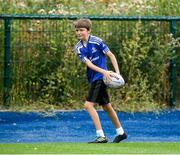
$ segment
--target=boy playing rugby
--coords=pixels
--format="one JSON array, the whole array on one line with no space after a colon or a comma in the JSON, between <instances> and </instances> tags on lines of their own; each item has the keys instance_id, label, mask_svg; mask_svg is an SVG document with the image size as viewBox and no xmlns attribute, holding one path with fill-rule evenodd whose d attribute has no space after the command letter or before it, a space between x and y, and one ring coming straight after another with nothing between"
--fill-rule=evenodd
<instances>
[{"instance_id":1,"label":"boy playing rugby","mask_svg":"<svg viewBox=\"0 0 180 155\"><path fill-rule=\"evenodd\" d=\"M87 78L90 85L88 96L84 105L85 108L89 114L95 126L96 130L97 138L93 141L88 143L107 143L108 141L104 134L98 114L94 107L94 106L97 102L101 107L102 105L103 110L106 111L116 129L117 134L113 141L115 143L117 143L127 138L127 136L122 127L116 113L113 108L110 102L109 101L109 97L107 92L107 88L103 81L103 76L111 80L110 73L107 69L106 62L106 57L107 55L110 59L116 73L120 74L120 73L117 61L114 55L109 49L107 45L99 38L90 34L91 30L91 21L88 19L80 19L74 22L76 36L79 40L79 41L76 45L74 50L79 57L82 62L84 62L87 67Z\"/></svg>"}]
</instances>

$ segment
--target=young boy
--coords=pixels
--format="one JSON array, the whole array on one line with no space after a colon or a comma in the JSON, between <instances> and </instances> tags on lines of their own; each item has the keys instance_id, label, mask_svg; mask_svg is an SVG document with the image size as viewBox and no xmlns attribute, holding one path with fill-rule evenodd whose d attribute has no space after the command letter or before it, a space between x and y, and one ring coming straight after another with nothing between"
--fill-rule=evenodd
<instances>
[{"instance_id":1,"label":"young boy","mask_svg":"<svg viewBox=\"0 0 180 155\"><path fill-rule=\"evenodd\" d=\"M93 141L88 143L107 143L108 141L104 134L97 111L95 110L94 106L97 102L101 107L102 105L103 110L106 111L111 120L114 125L115 126L117 135L113 141L115 143L117 143L127 138L127 136L122 127L116 113L111 105L109 101L109 97L106 88L107 88L103 81L103 76L111 80L110 73L107 69L106 62L106 56L108 56L109 57L114 68L116 73L120 74L120 73L117 61L114 55L109 49L107 45L99 38L95 36L90 35L91 29L91 21L88 19L80 19L74 22L76 36L80 40L76 45L74 50L79 57L82 62L84 62L87 67L87 78L90 84L90 86L88 96L84 105L85 108L89 114L95 126L96 130L97 138Z\"/></svg>"}]
</instances>

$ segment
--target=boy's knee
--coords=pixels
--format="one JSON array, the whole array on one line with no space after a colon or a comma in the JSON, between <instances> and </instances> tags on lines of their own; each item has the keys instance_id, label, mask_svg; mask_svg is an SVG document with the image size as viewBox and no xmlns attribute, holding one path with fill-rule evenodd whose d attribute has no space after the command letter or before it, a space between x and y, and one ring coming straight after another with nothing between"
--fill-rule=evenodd
<instances>
[{"instance_id":1,"label":"boy's knee","mask_svg":"<svg viewBox=\"0 0 180 155\"><path fill-rule=\"evenodd\" d=\"M93 103L86 101L84 105L84 107L86 110L93 107L95 105Z\"/></svg>"},{"instance_id":2,"label":"boy's knee","mask_svg":"<svg viewBox=\"0 0 180 155\"><path fill-rule=\"evenodd\" d=\"M102 106L102 107L105 112L107 112L112 109L112 107L110 103L108 104Z\"/></svg>"}]
</instances>

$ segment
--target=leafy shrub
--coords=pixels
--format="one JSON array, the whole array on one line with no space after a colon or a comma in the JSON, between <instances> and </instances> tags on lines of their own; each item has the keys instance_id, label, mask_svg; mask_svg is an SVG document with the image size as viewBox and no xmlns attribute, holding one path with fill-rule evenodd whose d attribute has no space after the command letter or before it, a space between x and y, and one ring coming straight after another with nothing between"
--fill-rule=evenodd
<instances>
[{"instance_id":1,"label":"leafy shrub","mask_svg":"<svg viewBox=\"0 0 180 155\"><path fill-rule=\"evenodd\" d=\"M171 36L167 34L168 35L160 36L155 34L150 36L146 36L143 29L142 23L138 21L132 34L132 35L125 38L122 44L122 48L120 52L122 63L122 73L126 80L126 84L124 88L122 88L121 92L113 99L117 102L119 102L124 105L136 105L136 109L150 110L156 110L159 104L159 108L163 104L169 101L170 92L169 75L169 63L172 57L172 40ZM117 101L117 96L120 99ZM145 105L149 105L146 108ZM133 111L134 109L128 109ZM121 108L121 106L118 107Z\"/></svg>"},{"instance_id":2,"label":"leafy shrub","mask_svg":"<svg viewBox=\"0 0 180 155\"><path fill-rule=\"evenodd\" d=\"M12 67L12 77L11 102L11 106L35 106L36 108L40 105L41 109L45 105L52 107L67 109L75 109L80 108L83 106L77 103L83 103L86 94L87 86L85 75L85 68L84 64L80 62L73 51L73 47L77 41L72 27L72 21L64 20L14 20L12 23L11 39ZM119 110L127 110L131 111L138 110L152 110L160 108L163 104L168 102L170 93L168 74L169 74L168 67L169 60L171 59L171 51L173 47L171 43L172 39L168 34L169 28L167 23L156 22L146 23L142 22L112 21L93 21L93 27L92 31L94 35L97 35L104 39L110 48L114 52L121 67L121 72L126 81L126 85L120 90L110 90L111 94L111 100L116 108ZM109 65L110 70L113 67Z\"/></svg>"},{"instance_id":3,"label":"leafy shrub","mask_svg":"<svg viewBox=\"0 0 180 155\"><path fill-rule=\"evenodd\" d=\"M79 1L73 0L69 1L61 0L28 0L24 1L20 0L5 0L7 1L0 0L0 11L4 14L44 14L48 14L65 15L69 14L78 15L88 15L86 14L95 15L129 15L133 16L146 15L152 16L153 15L160 16L158 15L167 16L177 16L180 14L179 7L179 1L177 0L163 0L159 1L155 0L147 1L149 0L77 0Z\"/></svg>"}]
</instances>

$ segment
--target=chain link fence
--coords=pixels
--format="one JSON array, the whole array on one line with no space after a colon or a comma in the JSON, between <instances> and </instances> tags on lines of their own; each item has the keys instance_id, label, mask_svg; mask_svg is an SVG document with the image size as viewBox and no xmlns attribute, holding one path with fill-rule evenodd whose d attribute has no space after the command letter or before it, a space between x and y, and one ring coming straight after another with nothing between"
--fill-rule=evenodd
<instances>
[{"instance_id":1,"label":"chain link fence","mask_svg":"<svg viewBox=\"0 0 180 155\"><path fill-rule=\"evenodd\" d=\"M7 102L7 98L9 98L10 102L18 105L29 104L36 102L50 102L54 104L70 102L72 103L77 102L85 98L87 86L86 87L85 73L85 69L76 56L73 51L73 47L77 41L74 34L73 22L76 18L80 18L82 16L37 16L26 15L12 16L9 15L0 17L0 30L1 40L0 47L1 51L0 58L0 68L2 72L0 72L0 97L1 101ZM142 23L138 33L143 33L143 37L154 36L154 37L159 36L161 40L165 39L165 36L171 33L170 24L170 20L178 22L175 28L177 38L180 34L179 29L179 24L180 18L172 18L172 19L165 17L161 18L157 17L145 17L141 19L137 17L113 17L89 16L87 17L93 20L93 24L92 33L104 39L110 48L115 54L118 60L119 65L122 66L122 74L123 72L123 66L121 53L125 39L132 37L135 28L138 28L137 23ZM179 86L173 86L171 91L173 95L171 100L176 100L176 90L179 95ZM5 21L10 23L7 25L10 26L10 32L6 30ZM170 79L173 83L176 77L171 77ZM10 60L7 59L7 52L9 52ZM144 44L151 44L151 42L147 40ZM124 78L128 79L127 73L123 73L127 76ZM9 87L7 91L5 91L5 87ZM173 105L177 101L171 101ZM7 41L7 37L9 37L9 42ZM180 52L178 48L176 52ZM5 64L8 61L9 65ZM166 78L168 82L169 77Z\"/></svg>"}]
</instances>

